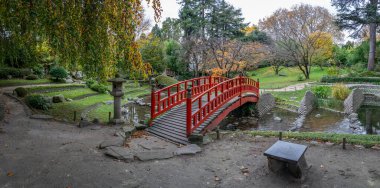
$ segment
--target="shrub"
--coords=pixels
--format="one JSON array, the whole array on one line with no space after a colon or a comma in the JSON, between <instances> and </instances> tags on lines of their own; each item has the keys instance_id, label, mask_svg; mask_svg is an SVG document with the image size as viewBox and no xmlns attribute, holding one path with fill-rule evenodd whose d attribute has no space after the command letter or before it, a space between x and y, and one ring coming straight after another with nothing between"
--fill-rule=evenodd
<instances>
[{"instance_id":1,"label":"shrub","mask_svg":"<svg viewBox=\"0 0 380 188\"><path fill-rule=\"evenodd\" d=\"M96 81L92 79L88 79L87 81L86 79L86 83L87 87L91 88L91 84L92 85L96 83Z\"/></svg>"},{"instance_id":2,"label":"shrub","mask_svg":"<svg viewBox=\"0 0 380 188\"><path fill-rule=\"evenodd\" d=\"M107 86L103 85L104 84L95 83L91 85L90 88L91 89L97 92L102 93L106 93L108 89Z\"/></svg>"},{"instance_id":3,"label":"shrub","mask_svg":"<svg viewBox=\"0 0 380 188\"><path fill-rule=\"evenodd\" d=\"M14 91L18 97L23 97L27 96L28 92L25 88L21 87L19 87L14 90Z\"/></svg>"},{"instance_id":4,"label":"shrub","mask_svg":"<svg viewBox=\"0 0 380 188\"><path fill-rule=\"evenodd\" d=\"M298 74L297 81L304 81L305 79L305 77L304 76L300 74L299 76Z\"/></svg>"},{"instance_id":5,"label":"shrub","mask_svg":"<svg viewBox=\"0 0 380 188\"><path fill-rule=\"evenodd\" d=\"M359 82L376 83L380 83L380 78L378 77L336 77L324 76L323 78L322 76L321 82L331 83L348 82Z\"/></svg>"},{"instance_id":6,"label":"shrub","mask_svg":"<svg viewBox=\"0 0 380 188\"><path fill-rule=\"evenodd\" d=\"M49 104L45 98L41 95L30 95L28 96L27 96L25 100L27 104L31 107L36 109L47 110L49 106Z\"/></svg>"},{"instance_id":7,"label":"shrub","mask_svg":"<svg viewBox=\"0 0 380 188\"><path fill-rule=\"evenodd\" d=\"M56 79L56 81L66 78L68 75L67 71L62 67L53 67L50 71L50 75Z\"/></svg>"},{"instance_id":8,"label":"shrub","mask_svg":"<svg viewBox=\"0 0 380 188\"><path fill-rule=\"evenodd\" d=\"M339 70L337 67L329 67L327 70L327 75L330 76L338 76L340 71Z\"/></svg>"},{"instance_id":9,"label":"shrub","mask_svg":"<svg viewBox=\"0 0 380 188\"><path fill-rule=\"evenodd\" d=\"M38 76L33 74L29 75L24 79L29 80L37 80L38 78Z\"/></svg>"},{"instance_id":10,"label":"shrub","mask_svg":"<svg viewBox=\"0 0 380 188\"><path fill-rule=\"evenodd\" d=\"M251 75L249 76L256 76L258 75L254 72L251 72Z\"/></svg>"},{"instance_id":11,"label":"shrub","mask_svg":"<svg viewBox=\"0 0 380 188\"><path fill-rule=\"evenodd\" d=\"M9 67L3 67L5 68L0 68L0 79L7 79L9 74L11 76L14 78L22 78L21 74L20 69Z\"/></svg>"},{"instance_id":12,"label":"shrub","mask_svg":"<svg viewBox=\"0 0 380 188\"><path fill-rule=\"evenodd\" d=\"M329 95L331 91L331 88L328 86L315 86L317 87L313 87L312 90L315 95L319 98L323 98L324 99L328 98Z\"/></svg>"},{"instance_id":13,"label":"shrub","mask_svg":"<svg viewBox=\"0 0 380 188\"><path fill-rule=\"evenodd\" d=\"M338 100L345 100L348 96L350 93L350 91L348 87L343 84L337 84L332 87L332 94L333 98L334 98Z\"/></svg>"},{"instance_id":14,"label":"shrub","mask_svg":"<svg viewBox=\"0 0 380 188\"><path fill-rule=\"evenodd\" d=\"M360 76L365 77L380 77L380 73L379 73L372 71L364 71L366 72L362 72L360 75Z\"/></svg>"},{"instance_id":15,"label":"shrub","mask_svg":"<svg viewBox=\"0 0 380 188\"><path fill-rule=\"evenodd\" d=\"M175 79L171 77L163 75L159 75L161 76L157 76L155 79L156 82L159 86L164 87L178 83L179 82Z\"/></svg>"},{"instance_id":16,"label":"shrub","mask_svg":"<svg viewBox=\"0 0 380 188\"><path fill-rule=\"evenodd\" d=\"M23 78L27 76L32 74L33 73L31 69L24 68L26 69L20 69L20 78Z\"/></svg>"},{"instance_id":17,"label":"shrub","mask_svg":"<svg viewBox=\"0 0 380 188\"><path fill-rule=\"evenodd\" d=\"M44 69L43 65L39 64L36 65L32 68L33 72L33 74L37 75L40 79L41 78L43 77L45 73L44 74Z\"/></svg>"}]
</instances>

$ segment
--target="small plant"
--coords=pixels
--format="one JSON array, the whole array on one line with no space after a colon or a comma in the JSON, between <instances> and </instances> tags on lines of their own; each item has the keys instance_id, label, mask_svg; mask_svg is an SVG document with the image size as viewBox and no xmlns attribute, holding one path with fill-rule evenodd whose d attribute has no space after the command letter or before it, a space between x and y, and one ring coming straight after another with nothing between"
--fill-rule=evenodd
<instances>
[{"instance_id":1,"label":"small plant","mask_svg":"<svg viewBox=\"0 0 380 188\"><path fill-rule=\"evenodd\" d=\"M338 100L345 100L348 96L350 93L350 91L348 87L343 84L337 84L332 87L332 94L333 98L334 98Z\"/></svg>"},{"instance_id":2,"label":"small plant","mask_svg":"<svg viewBox=\"0 0 380 188\"><path fill-rule=\"evenodd\" d=\"M327 70L327 75L330 76L338 76L340 72L338 68L334 66L333 67L329 67Z\"/></svg>"},{"instance_id":3,"label":"small plant","mask_svg":"<svg viewBox=\"0 0 380 188\"><path fill-rule=\"evenodd\" d=\"M96 81L92 79L88 79L87 81L86 79L86 83L87 87L91 88L92 85L96 83Z\"/></svg>"},{"instance_id":4,"label":"small plant","mask_svg":"<svg viewBox=\"0 0 380 188\"><path fill-rule=\"evenodd\" d=\"M331 91L331 88L328 86L317 86L312 88L312 92L319 98L325 99L328 98L329 95Z\"/></svg>"},{"instance_id":5,"label":"small plant","mask_svg":"<svg viewBox=\"0 0 380 188\"><path fill-rule=\"evenodd\" d=\"M44 110L48 110L49 106L49 104L45 98L41 95L30 95L26 97L25 100L28 105L33 108L38 109Z\"/></svg>"},{"instance_id":6,"label":"small plant","mask_svg":"<svg viewBox=\"0 0 380 188\"><path fill-rule=\"evenodd\" d=\"M90 87L91 89L97 92L102 93L106 93L108 89L107 86L103 85L104 84L94 83L96 84L92 84Z\"/></svg>"},{"instance_id":7,"label":"small plant","mask_svg":"<svg viewBox=\"0 0 380 188\"><path fill-rule=\"evenodd\" d=\"M38 76L33 74L29 75L24 79L29 80L37 80L38 78Z\"/></svg>"},{"instance_id":8,"label":"small plant","mask_svg":"<svg viewBox=\"0 0 380 188\"><path fill-rule=\"evenodd\" d=\"M28 92L25 88L21 87L19 87L15 89L14 92L15 92L17 96L22 98L26 96L27 96Z\"/></svg>"},{"instance_id":9,"label":"small plant","mask_svg":"<svg viewBox=\"0 0 380 188\"><path fill-rule=\"evenodd\" d=\"M179 82L175 79L168 76L162 75L158 76L155 79L155 80L159 86L164 87L174 84L178 83Z\"/></svg>"},{"instance_id":10,"label":"small plant","mask_svg":"<svg viewBox=\"0 0 380 188\"><path fill-rule=\"evenodd\" d=\"M298 74L297 81L304 81L305 79L305 77L304 76L300 74L299 76Z\"/></svg>"},{"instance_id":11,"label":"small plant","mask_svg":"<svg viewBox=\"0 0 380 188\"><path fill-rule=\"evenodd\" d=\"M62 67L55 67L50 70L50 75L55 78L56 82L57 81L61 80L67 77L68 75L67 71Z\"/></svg>"}]
</instances>

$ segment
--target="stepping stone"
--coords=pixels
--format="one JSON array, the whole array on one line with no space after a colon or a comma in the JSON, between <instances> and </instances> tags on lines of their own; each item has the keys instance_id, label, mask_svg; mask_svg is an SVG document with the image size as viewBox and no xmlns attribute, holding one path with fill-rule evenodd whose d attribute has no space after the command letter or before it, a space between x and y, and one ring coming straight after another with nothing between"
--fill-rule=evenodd
<instances>
[{"instance_id":1,"label":"stepping stone","mask_svg":"<svg viewBox=\"0 0 380 188\"><path fill-rule=\"evenodd\" d=\"M114 138L116 139L110 140L106 140L99 144L98 148L101 149L102 149L112 146L119 146L119 147L123 145L123 141L124 142L122 138L118 137Z\"/></svg>"},{"instance_id":2,"label":"stepping stone","mask_svg":"<svg viewBox=\"0 0 380 188\"><path fill-rule=\"evenodd\" d=\"M149 151L139 152L134 155L140 160L143 161L145 161L159 159L166 159L174 157L173 151L171 150L158 150L154 151Z\"/></svg>"},{"instance_id":3,"label":"stepping stone","mask_svg":"<svg viewBox=\"0 0 380 188\"><path fill-rule=\"evenodd\" d=\"M202 150L198 145L194 144L190 144L190 145L185 146L177 149L174 153L176 155L184 155L195 154L201 152Z\"/></svg>"},{"instance_id":4,"label":"stepping stone","mask_svg":"<svg viewBox=\"0 0 380 188\"><path fill-rule=\"evenodd\" d=\"M133 161L134 159L134 155L129 151L125 148L123 147L111 146L106 148L105 155L121 160L128 161Z\"/></svg>"}]
</instances>

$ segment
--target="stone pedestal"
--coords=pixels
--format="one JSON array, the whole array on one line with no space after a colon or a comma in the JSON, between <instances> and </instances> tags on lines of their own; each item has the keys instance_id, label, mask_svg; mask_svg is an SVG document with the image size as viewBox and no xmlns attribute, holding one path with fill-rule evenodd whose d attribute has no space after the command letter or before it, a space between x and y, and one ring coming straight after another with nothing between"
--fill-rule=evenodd
<instances>
[{"instance_id":1,"label":"stone pedestal","mask_svg":"<svg viewBox=\"0 0 380 188\"><path fill-rule=\"evenodd\" d=\"M123 79L118 75L115 75L117 76L113 79L108 80L108 82L111 82L113 86L112 87L111 95L114 96L114 116L112 120L112 123L117 124L123 124L125 123L125 119L121 117L121 98L124 94L123 89L123 83L127 81Z\"/></svg>"}]
</instances>

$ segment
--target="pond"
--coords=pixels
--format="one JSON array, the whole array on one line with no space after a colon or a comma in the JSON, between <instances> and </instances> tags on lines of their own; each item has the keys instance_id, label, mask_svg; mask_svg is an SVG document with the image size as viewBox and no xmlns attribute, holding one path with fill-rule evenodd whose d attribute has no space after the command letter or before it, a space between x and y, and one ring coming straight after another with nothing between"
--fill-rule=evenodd
<instances>
[{"instance_id":1,"label":"pond","mask_svg":"<svg viewBox=\"0 0 380 188\"><path fill-rule=\"evenodd\" d=\"M145 97L137 99L137 100L130 102L124 105L123 104L122 110L124 118L130 123L137 122L141 123L148 120L150 117L150 107L145 104L150 102L150 96L145 96Z\"/></svg>"},{"instance_id":2,"label":"pond","mask_svg":"<svg viewBox=\"0 0 380 188\"><path fill-rule=\"evenodd\" d=\"M327 132L344 133L367 134L380 134L380 107L362 106L359 111L359 120L361 123L361 128L356 130L351 129L349 120L342 114L322 109L316 109L306 117L302 127L296 130L302 132ZM225 120L221 126L222 129L232 130L236 129L245 130L263 130L286 131L292 128L299 114L286 110L287 109L274 108L272 111L266 114L254 123L252 123L253 119L244 117L240 118L230 116Z\"/></svg>"}]
</instances>

